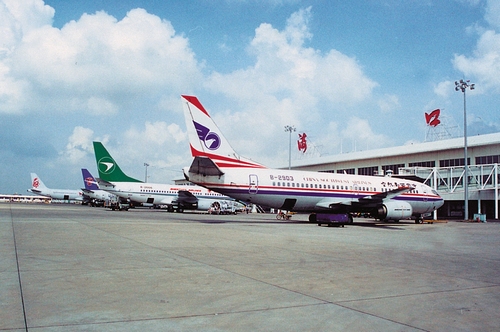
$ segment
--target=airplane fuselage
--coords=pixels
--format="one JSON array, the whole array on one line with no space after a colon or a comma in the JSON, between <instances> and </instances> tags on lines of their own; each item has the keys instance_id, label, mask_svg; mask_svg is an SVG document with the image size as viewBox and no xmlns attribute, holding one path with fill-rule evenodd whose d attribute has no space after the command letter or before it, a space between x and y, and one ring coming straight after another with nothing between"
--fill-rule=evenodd
<instances>
[{"instance_id":1,"label":"airplane fuselage","mask_svg":"<svg viewBox=\"0 0 500 332\"><path fill-rule=\"evenodd\" d=\"M87 196L92 199L100 200L104 201L113 199L116 196L104 190L96 189L98 190L85 190L84 193Z\"/></svg>"},{"instance_id":2,"label":"airplane fuselage","mask_svg":"<svg viewBox=\"0 0 500 332\"><path fill-rule=\"evenodd\" d=\"M389 211L384 217L398 216L400 211L403 220L407 215L416 217L433 211L443 205L443 200L432 188L419 182L400 179L393 177L379 177L303 171L260 168L251 169L247 168L224 169L224 174L220 176L214 175L208 176L196 173L192 173L185 169L185 173L192 182L242 201L249 202L270 207L301 212L317 212L324 211L353 212L368 211L377 214L384 214L378 210L383 207ZM399 188L410 188L397 195L390 194Z\"/></svg>"},{"instance_id":3,"label":"airplane fuselage","mask_svg":"<svg viewBox=\"0 0 500 332\"><path fill-rule=\"evenodd\" d=\"M207 210L214 201L231 200L233 199L213 191L197 186L184 185L174 186L165 184L147 183L121 182L114 182L112 186L107 186L100 184L103 189L122 198L128 199L134 202L161 205L171 205L178 197L179 191L187 191L193 195L198 199L197 205L197 209L203 210Z\"/></svg>"},{"instance_id":4,"label":"airplane fuselage","mask_svg":"<svg viewBox=\"0 0 500 332\"><path fill-rule=\"evenodd\" d=\"M67 200L82 201L83 199L83 192L74 190L58 189L49 189L51 188L40 189L32 188L28 190L28 191L38 195L49 197L56 200Z\"/></svg>"}]
</instances>

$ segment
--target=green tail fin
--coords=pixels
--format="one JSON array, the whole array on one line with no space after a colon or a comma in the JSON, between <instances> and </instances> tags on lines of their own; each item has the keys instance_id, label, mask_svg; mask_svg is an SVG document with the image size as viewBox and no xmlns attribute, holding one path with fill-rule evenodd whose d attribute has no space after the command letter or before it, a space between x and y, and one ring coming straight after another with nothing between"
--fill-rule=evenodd
<instances>
[{"instance_id":1,"label":"green tail fin","mask_svg":"<svg viewBox=\"0 0 500 332\"><path fill-rule=\"evenodd\" d=\"M93 143L99 177L103 180L110 182L143 182L128 176L123 172L115 161L106 149L101 142L94 141Z\"/></svg>"}]
</instances>

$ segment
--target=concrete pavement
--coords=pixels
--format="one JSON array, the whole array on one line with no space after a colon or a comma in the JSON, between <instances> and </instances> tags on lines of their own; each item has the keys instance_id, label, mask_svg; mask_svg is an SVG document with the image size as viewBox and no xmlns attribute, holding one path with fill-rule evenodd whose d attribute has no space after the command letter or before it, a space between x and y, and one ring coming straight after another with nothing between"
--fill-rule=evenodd
<instances>
[{"instance_id":1,"label":"concrete pavement","mask_svg":"<svg viewBox=\"0 0 500 332\"><path fill-rule=\"evenodd\" d=\"M241 214L234 216L216 216L192 213L177 214L159 210L137 209L126 212L66 204L38 205L0 203L0 331L319 331L494 331L500 326L500 223L466 223L454 222L434 224L378 224L361 218L344 228L322 227L304 222L308 216L296 215L289 221L276 221L273 214Z\"/></svg>"}]
</instances>

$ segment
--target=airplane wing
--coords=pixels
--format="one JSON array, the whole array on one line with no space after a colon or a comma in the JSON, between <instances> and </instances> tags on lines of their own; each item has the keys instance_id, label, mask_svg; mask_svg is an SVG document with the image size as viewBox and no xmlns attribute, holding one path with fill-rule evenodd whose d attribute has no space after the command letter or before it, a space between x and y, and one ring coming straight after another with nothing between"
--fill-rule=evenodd
<instances>
[{"instance_id":1,"label":"airplane wing","mask_svg":"<svg viewBox=\"0 0 500 332\"><path fill-rule=\"evenodd\" d=\"M380 193L373 195L365 195L358 198L353 199L347 198L342 199L326 198L317 203L315 207L326 209L334 209L342 206L357 205L357 206L362 205L368 206L373 205L380 203L385 200L393 198L403 193L410 191L412 188L406 186L402 186L392 190Z\"/></svg>"},{"instance_id":2,"label":"airplane wing","mask_svg":"<svg viewBox=\"0 0 500 332\"><path fill-rule=\"evenodd\" d=\"M178 208L187 209L197 209L198 207L198 198L188 191L183 190L179 190L177 198L172 203L176 204L180 207Z\"/></svg>"},{"instance_id":3,"label":"airplane wing","mask_svg":"<svg viewBox=\"0 0 500 332\"><path fill-rule=\"evenodd\" d=\"M210 158L206 157L196 156L198 157L195 157L189 169L190 173L206 175L211 176L211 175L220 176L224 174L221 170Z\"/></svg>"},{"instance_id":4,"label":"airplane wing","mask_svg":"<svg viewBox=\"0 0 500 332\"><path fill-rule=\"evenodd\" d=\"M389 191L388 191L373 195L364 196L364 197L360 199L360 202L367 201L373 201L380 202L384 200L385 199L390 199L395 197L403 193L410 191L413 188L406 186L401 186L397 188Z\"/></svg>"},{"instance_id":5,"label":"airplane wing","mask_svg":"<svg viewBox=\"0 0 500 332\"><path fill-rule=\"evenodd\" d=\"M179 190L178 193L178 201L193 203L193 202L197 202L197 198L191 192L184 190Z\"/></svg>"}]
</instances>

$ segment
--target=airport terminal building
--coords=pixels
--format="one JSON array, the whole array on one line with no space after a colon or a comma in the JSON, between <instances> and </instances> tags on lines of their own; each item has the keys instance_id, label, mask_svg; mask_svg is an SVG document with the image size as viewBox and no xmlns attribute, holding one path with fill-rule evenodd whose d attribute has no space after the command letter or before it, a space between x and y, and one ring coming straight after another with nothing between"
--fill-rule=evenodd
<instances>
[{"instance_id":1,"label":"airport terminal building","mask_svg":"<svg viewBox=\"0 0 500 332\"><path fill-rule=\"evenodd\" d=\"M324 157L300 160L295 160L292 164L292 169L365 175L417 177L419 181L423 182L436 189L446 202L438 211L437 218L442 219L451 218L464 219L464 179L465 175L464 150L464 139L461 137L388 148L346 153ZM500 149L500 133L495 133L468 137L467 142L468 185L469 219L477 218L498 219L498 205Z\"/></svg>"}]
</instances>

